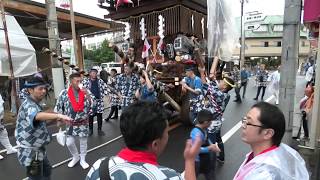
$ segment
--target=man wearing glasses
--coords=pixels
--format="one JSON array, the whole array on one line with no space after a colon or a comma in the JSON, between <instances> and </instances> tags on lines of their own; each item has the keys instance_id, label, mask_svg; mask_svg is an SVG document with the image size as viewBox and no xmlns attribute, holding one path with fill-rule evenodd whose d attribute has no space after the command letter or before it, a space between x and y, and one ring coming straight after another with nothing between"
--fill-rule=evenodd
<instances>
[{"instance_id":1,"label":"man wearing glasses","mask_svg":"<svg viewBox=\"0 0 320 180\"><path fill-rule=\"evenodd\" d=\"M282 143L281 142L285 132L285 119L283 113L275 106L262 101L252 106L251 110L247 114L242 121L242 133L241 137L243 141L251 146L252 153L247 154L246 158L235 175L234 180L257 180L261 179L280 180L286 180L301 179L308 180L309 176L303 159L296 151L287 145Z\"/></svg>"}]
</instances>

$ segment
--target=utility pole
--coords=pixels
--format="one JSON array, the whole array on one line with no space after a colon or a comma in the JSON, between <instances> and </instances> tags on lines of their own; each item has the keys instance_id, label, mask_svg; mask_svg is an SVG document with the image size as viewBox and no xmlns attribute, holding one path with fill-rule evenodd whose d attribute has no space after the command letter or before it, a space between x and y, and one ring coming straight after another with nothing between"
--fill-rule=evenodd
<instances>
[{"instance_id":1,"label":"utility pole","mask_svg":"<svg viewBox=\"0 0 320 180\"><path fill-rule=\"evenodd\" d=\"M19 106L17 99L17 95L16 82L14 75L13 65L12 62L12 58L10 49L10 45L9 41L8 32L5 15L4 4L3 0L0 0L0 2L1 10L0 8L2 22L3 24L3 28L5 36L5 42L9 65L10 69L11 87L11 107L10 107L12 112L15 113L17 113Z\"/></svg>"},{"instance_id":2,"label":"utility pole","mask_svg":"<svg viewBox=\"0 0 320 180\"><path fill-rule=\"evenodd\" d=\"M73 47L75 62L78 66L79 67L81 63L79 62L80 60L77 55L78 50L77 41L76 35L75 24L74 14L73 5L73 1L71 0L69 0L70 6L70 11L71 23L72 35L73 43Z\"/></svg>"},{"instance_id":3,"label":"utility pole","mask_svg":"<svg viewBox=\"0 0 320 180\"><path fill-rule=\"evenodd\" d=\"M58 24L57 15L56 11L55 0L46 0L45 3L46 3L47 15L47 26L48 30L49 46L50 50L58 55L61 55L60 42L59 37ZM65 88L64 84L63 71L61 63L57 60L57 57L50 56L51 60L52 70L52 75L54 87L55 98L59 98L58 97L61 91Z\"/></svg>"},{"instance_id":4,"label":"utility pole","mask_svg":"<svg viewBox=\"0 0 320 180\"><path fill-rule=\"evenodd\" d=\"M319 120L320 116L320 108L319 110L320 104L320 85L319 87L320 81L320 65L319 67L320 61L320 34L318 37L318 43L317 56L316 65L317 63L316 70L315 88L314 95L314 101L312 113L311 129L310 134L310 147L315 149L316 166L315 169L315 177L316 177L320 178L320 129L320 124ZM319 24L319 30L320 28L320 22Z\"/></svg>"},{"instance_id":5,"label":"utility pole","mask_svg":"<svg viewBox=\"0 0 320 180\"><path fill-rule=\"evenodd\" d=\"M239 65L240 69L241 69L245 62L245 30L244 23L245 25L244 20L244 6L245 0L240 0L241 4L241 43L240 56L240 60Z\"/></svg>"},{"instance_id":6,"label":"utility pole","mask_svg":"<svg viewBox=\"0 0 320 180\"><path fill-rule=\"evenodd\" d=\"M283 112L286 120L286 132L292 132L293 120L294 109L295 99L296 75L297 63L299 50L300 34L300 25L301 9L302 3L301 5L301 0L285 0L284 18L283 25L284 27L282 43L281 69L280 88L280 108ZM291 133L287 143L291 144Z\"/></svg>"}]
</instances>

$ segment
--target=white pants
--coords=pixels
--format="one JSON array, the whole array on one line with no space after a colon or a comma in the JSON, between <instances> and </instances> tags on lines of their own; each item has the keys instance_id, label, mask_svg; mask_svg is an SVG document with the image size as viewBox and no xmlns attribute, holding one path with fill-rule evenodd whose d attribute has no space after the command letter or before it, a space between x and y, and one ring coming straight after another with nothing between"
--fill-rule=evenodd
<instances>
[{"instance_id":1,"label":"white pants","mask_svg":"<svg viewBox=\"0 0 320 180\"><path fill-rule=\"evenodd\" d=\"M0 132L0 142L7 150L8 151L12 149L13 148L11 144L10 143L8 136L7 130L5 128L1 131Z\"/></svg>"},{"instance_id":2,"label":"white pants","mask_svg":"<svg viewBox=\"0 0 320 180\"><path fill-rule=\"evenodd\" d=\"M273 95L274 95L276 103L277 104L279 104L279 91L274 91Z\"/></svg>"},{"instance_id":3,"label":"white pants","mask_svg":"<svg viewBox=\"0 0 320 180\"><path fill-rule=\"evenodd\" d=\"M68 136L66 142L66 144L72 156L79 156L78 150L75 143L75 137L73 136ZM85 157L87 153L87 137L78 137L80 144L80 156Z\"/></svg>"}]
</instances>

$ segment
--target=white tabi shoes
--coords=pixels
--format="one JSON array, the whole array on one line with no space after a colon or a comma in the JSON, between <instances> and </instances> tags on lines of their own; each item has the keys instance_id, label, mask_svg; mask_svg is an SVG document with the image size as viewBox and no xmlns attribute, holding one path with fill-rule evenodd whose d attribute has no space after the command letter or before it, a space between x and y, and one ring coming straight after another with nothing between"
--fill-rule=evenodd
<instances>
[{"instance_id":1,"label":"white tabi shoes","mask_svg":"<svg viewBox=\"0 0 320 180\"><path fill-rule=\"evenodd\" d=\"M89 165L85 160L85 156L81 155L80 158L80 165L81 165L83 169L87 169L89 166Z\"/></svg>"},{"instance_id":2,"label":"white tabi shoes","mask_svg":"<svg viewBox=\"0 0 320 180\"><path fill-rule=\"evenodd\" d=\"M79 156L73 156L72 160L68 163L68 167L71 168L73 167L79 162L80 158Z\"/></svg>"}]
</instances>

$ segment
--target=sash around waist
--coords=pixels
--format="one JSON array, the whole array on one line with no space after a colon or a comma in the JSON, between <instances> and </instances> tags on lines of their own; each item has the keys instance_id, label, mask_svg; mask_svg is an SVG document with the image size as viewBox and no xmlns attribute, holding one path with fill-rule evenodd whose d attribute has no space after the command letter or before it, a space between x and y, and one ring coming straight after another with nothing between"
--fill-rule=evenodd
<instances>
[{"instance_id":1,"label":"sash around waist","mask_svg":"<svg viewBox=\"0 0 320 180\"><path fill-rule=\"evenodd\" d=\"M84 125L88 125L89 123L88 119L82 119L80 120L74 121L70 121L65 124L67 124L71 126L77 126Z\"/></svg>"}]
</instances>

